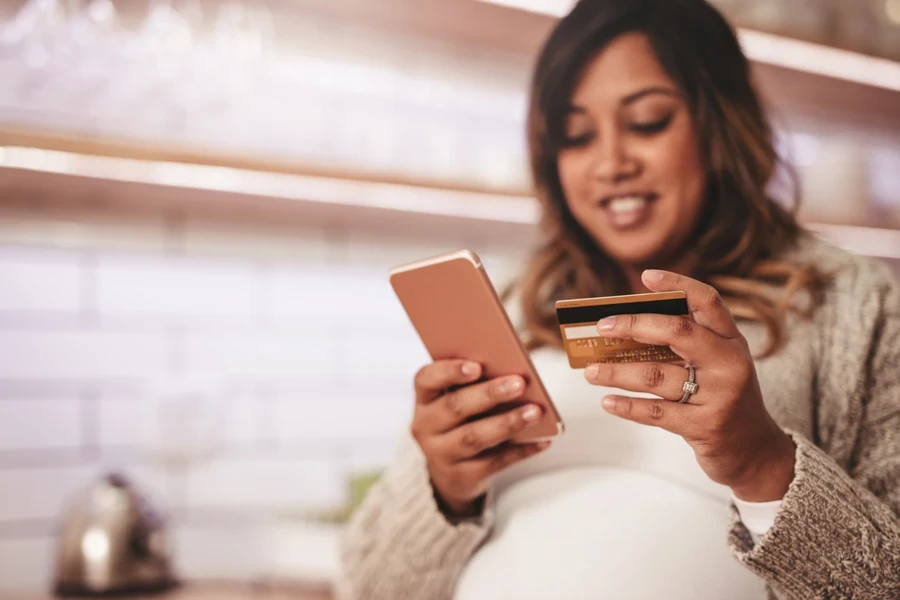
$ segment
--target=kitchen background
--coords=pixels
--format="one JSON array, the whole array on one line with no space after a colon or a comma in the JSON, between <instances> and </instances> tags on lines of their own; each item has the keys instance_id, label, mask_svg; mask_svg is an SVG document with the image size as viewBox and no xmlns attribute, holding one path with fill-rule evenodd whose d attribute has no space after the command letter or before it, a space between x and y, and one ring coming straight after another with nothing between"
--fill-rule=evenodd
<instances>
[{"instance_id":1,"label":"kitchen background","mask_svg":"<svg viewBox=\"0 0 900 600\"><path fill-rule=\"evenodd\" d=\"M289 580L326 583L334 571L335 537L351 496L351 480L385 466L412 413L411 374L428 359L386 282L389 266L463 246L480 253L495 283L509 280L535 238L536 207L528 194L523 125L530 61L566 0L429 0L271 0L263 2L28 0L0 5L0 456L0 595L41 594L51 586L60 520L77 491L112 469L132 477L169 516L177 569L187 580ZM722 0L716 3L736 21L778 125L780 143L803 177L803 220L825 237L854 251L900 262L900 1Z\"/></svg>"}]
</instances>

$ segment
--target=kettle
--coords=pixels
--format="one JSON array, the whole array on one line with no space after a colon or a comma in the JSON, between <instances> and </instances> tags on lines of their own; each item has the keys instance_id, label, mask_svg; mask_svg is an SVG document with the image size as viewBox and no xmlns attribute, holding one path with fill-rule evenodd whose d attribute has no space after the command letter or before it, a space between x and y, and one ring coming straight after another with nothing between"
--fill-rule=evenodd
<instances>
[{"instance_id":1,"label":"kettle","mask_svg":"<svg viewBox=\"0 0 900 600\"><path fill-rule=\"evenodd\" d=\"M112 472L87 488L73 503L65 516L60 533L54 587L57 596L89 596L128 593L148 593L165 591L178 584L173 572L164 519L123 475Z\"/></svg>"}]
</instances>

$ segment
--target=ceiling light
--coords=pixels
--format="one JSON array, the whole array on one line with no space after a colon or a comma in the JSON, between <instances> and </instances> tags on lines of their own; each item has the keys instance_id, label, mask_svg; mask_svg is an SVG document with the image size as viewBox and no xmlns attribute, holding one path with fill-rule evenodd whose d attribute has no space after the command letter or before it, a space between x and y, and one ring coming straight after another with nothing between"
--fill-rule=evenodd
<instances>
[{"instance_id":1,"label":"ceiling light","mask_svg":"<svg viewBox=\"0 0 900 600\"><path fill-rule=\"evenodd\" d=\"M747 56L753 61L896 91L900 91L900 63L890 60L753 30L738 28L739 40ZM557 17L567 14L576 2L572 0L479 0L484 2ZM900 24L900 0L886 0L885 7L889 17L894 21L894 14Z\"/></svg>"},{"instance_id":2,"label":"ceiling light","mask_svg":"<svg viewBox=\"0 0 900 600\"><path fill-rule=\"evenodd\" d=\"M551 15L557 17L561 17L567 14L575 5L577 0L480 0L489 3L504 6L541 14Z\"/></svg>"}]
</instances>

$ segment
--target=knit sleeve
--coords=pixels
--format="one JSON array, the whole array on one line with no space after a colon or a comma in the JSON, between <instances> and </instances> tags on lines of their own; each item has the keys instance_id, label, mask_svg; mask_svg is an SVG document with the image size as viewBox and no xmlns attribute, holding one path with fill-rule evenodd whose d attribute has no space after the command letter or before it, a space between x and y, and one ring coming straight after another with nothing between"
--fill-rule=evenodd
<instances>
[{"instance_id":1,"label":"knit sleeve","mask_svg":"<svg viewBox=\"0 0 900 600\"><path fill-rule=\"evenodd\" d=\"M754 545L748 532L733 509L729 541L737 559L766 580L779 597L802 599L819 598L900 599L900 371L900 287L884 265L860 261L847 273L840 275L816 324L820 329L819 363L817 377L816 442L789 431L796 445L795 477L770 530L759 544Z\"/></svg>"},{"instance_id":2,"label":"knit sleeve","mask_svg":"<svg viewBox=\"0 0 900 600\"><path fill-rule=\"evenodd\" d=\"M413 440L409 438L403 445L396 461L373 487L349 523L342 537L340 551L340 572L336 587L338 597L342 600L397 600L411 598L426 600L442 600L451 598L462 570L473 553L486 537L492 527L493 515L490 498L485 504L485 510L480 519L469 519L459 523L450 523L438 508L428 476L423 454Z\"/></svg>"}]
</instances>

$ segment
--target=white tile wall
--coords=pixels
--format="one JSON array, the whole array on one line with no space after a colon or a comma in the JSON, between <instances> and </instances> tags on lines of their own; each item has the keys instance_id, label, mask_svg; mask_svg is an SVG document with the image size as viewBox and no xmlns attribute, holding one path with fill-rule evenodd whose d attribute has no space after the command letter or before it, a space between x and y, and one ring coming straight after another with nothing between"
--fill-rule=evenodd
<instances>
[{"instance_id":1,"label":"white tile wall","mask_svg":"<svg viewBox=\"0 0 900 600\"><path fill-rule=\"evenodd\" d=\"M78 250L85 248L138 251L163 252L171 247L174 234L168 214L158 210L119 209L113 210L87 205L79 205L68 202L57 202L42 196L40 200L24 199L17 200L4 198L0 203L0 244L24 245L42 248L50 247Z\"/></svg>"},{"instance_id":2,"label":"white tile wall","mask_svg":"<svg viewBox=\"0 0 900 600\"><path fill-rule=\"evenodd\" d=\"M298 510L313 507L327 507L341 501L344 493L344 482L342 474L337 472L333 463L329 461L272 459L257 459L231 460L224 459L195 467L187 478L187 502L190 509L239 509L254 508L266 515L281 510Z\"/></svg>"},{"instance_id":3,"label":"white tile wall","mask_svg":"<svg viewBox=\"0 0 900 600\"><path fill-rule=\"evenodd\" d=\"M82 308L84 277L84 268L82 258L76 255L42 252L26 249L0 248L0 311L64 311L77 312Z\"/></svg>"},{"instance_id":4,"label":"white tile wall","mask_svg":"<svg viewBox=\"0 0 900 600\"><path fill-rule=\"evenodd\" d=\"M71 467L67 468L26 468L0 469L0 489L3 493L0 497L0 523L12 521L43 520L58 521L69 498L91 482L95 474L94 469L89 467Z\"/></svg>"},{"instance_id":5,"label":"white tile wall","mask_svg":"<svg viewBox=\"0 0 900 600\"><path fill-rule=\"evenodd\" d=\"M101 447L115 447L119 446L138 447L147 447L160 439L160 421L157 403L151 398L142 397L138 399L128 398L112 398L102 397L93 400L96 420L95 422L97 441Z\"/></svg>"},{"instance_id":6,"label":"white tile wall","mask_svg":"<svg viewBox=\"0 0 900 600\"><path fill-rule=\"evenodd\" d=\"M104 256L98 259L96 267L97 305L101 315L113 317L124 315L147 315L159 317L179 317L198 320L216 317L225 318L252 318L260 312L259 290L260 286L257 270L251 263L243 261L224 262L204 259L146 256Z\"/></svg>"},{"instance_id":7,"label":"white tile wall","mask_svg":"<svg viewBox=\"0 0 900 600\"><path fill-rule=\"evenodd\" d=\"M136 333L109 331L81 330L72 331L56 331L8 330L0 332L0 379L102 378L159 377L166 373L169 367L168 345L165 333Z\"/></svg>"},{"instance_id":8,"label":"white tile wall","mask_svg":"<svg viewBox=\"0 0 900 600\"><path fill-rule=\"evenodd\" d=\"M50 590L57 549L56 540L48 535L27 539L0 539L0 595L7 593L46 592Z\"/></svg>"},{"instance_id":9,"label":"white tile wall","mask_svg":"<svg viewBox=\"0 0 900 600\"><path fill-rule=\"evenodd\" d=\"M33 399L23 400L0 400L0 452L7 451L72 448L80 447L82 439L81 403L75 398L59 399Z\"/></svg>"},{"instance_id":10,"label":"white tile wall","mask_svg":"<svg viewBox=\"0 0 900 600\"><path fill-rule=\"evenodd\" d=\"M354 231L347 233L346 258L349 264L365 267L382 276L387 276L387 270L395 266L459 249L465 245L463 236L445 235L426 235L414 229L383 231Z\"/></svg>"},{"instance_id":11,"label":"white tile wall","mask_svg":"<svg viewBox=\"0 0 900 600\"><path fill-rule=\"evenodd\" d=\"M219 215L22 203L0 205L0 460L0 590L45 587L50 570L50 534L72 494L112 468L124 470L163 508L196 516L223 511L255 516L333 506L344 500L346 474L383 466L392 458L398 437L405 434L412 411L412 375L428 358L388 284L387 271L391 266L474 243L462 235L397 227L377 233L262 215ZM228 518L196 528L192 523L174 531L186 572L214 576L254 571L246 547L230 551L230 541L252 535L224 525ZM185 447L199 451L204 461L183 468L162 461ZM503 249L489 253L495 263L503 261Z\"/></svg>"},{"instance_id":12,"label":"white tile wall","mask_svg":"<svg viewBox=\"0 0 900 600\"><path fill-rule=\"evenodd\" d=\"M298 261L311 264L322 264L334 258L335 247L329 238L330 230L264 216L216 216L189 214L184 222L184 250L188 255L227 257L265 261Z\"/></svg>"},{"instance_id":13,"label":"white tile wall","mask_svg":"<svg viewBox=\"0 0 900 600\"><path fill-rule=\"evenodd\" d=\"M273 318L279 322L314 319L327 317L338 323L346 323L354 327L365 326L373 322L383 323L387 321L394 323L406 319L402 307L393 295L386 269L366 267L351 263L337 266L321 267L277 265L271 271L271 308Z\"/></svg>"},{"instance_id":14,"label":"white tile wall","mask_svg":"<svg viewBox=\"0 0 900 600\"><path fill-rule=\"evenodd\" d=\"M413 398L412 393L398 394L390 396L366 393L350 398L341 398L324 396L316 400L278 400L273 403L273 411L276 436L281 440L334 441L352 442L356 440L381 439L388 443L406 430L412 416Z\"/></svg>"},{"instance_id":15,"label":"white tile wall","mask_svg":"<svg viewBox=\"0 0 900 600\"><path fill-rule=\"evenodd\" d=\"M193 375L232 377L249 377L264 378L270 376L302 376L317 373L335 373L335 346L322 329L311 329L299 332L281 333L274 331L270 333L248 332L237 333L201 332L188 334L186 344L186 370Z\"/></svg>"}]
</instances>

